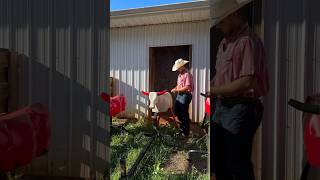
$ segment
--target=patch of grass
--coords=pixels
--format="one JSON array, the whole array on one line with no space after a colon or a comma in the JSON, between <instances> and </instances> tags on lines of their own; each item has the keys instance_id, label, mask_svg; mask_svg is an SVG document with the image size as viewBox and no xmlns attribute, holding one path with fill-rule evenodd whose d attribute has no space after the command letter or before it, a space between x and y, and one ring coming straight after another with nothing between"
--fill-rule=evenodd
<instances>
[{"instance_id":1,"label":"patch of grass","mask_svg":"<svg viewBox=\"0 0 320 180\"><path fill-rule=\"evenodd\" d=\"M158 176L155 176L151 179L156 180L168 180L166 179L175 180L207 180L209 179L207 174L203 174L199 172L194 168L193 167L192 171L184 174L172 174L174 173L169 174L163 171L158 173Z\"/></svg>"},{"instance_id":2,"label":"patch of grass","mask_svg":"<svg viewBox=\"0 0 320 180\"><path fill-rule=\"evenodd\" d=\"M111 145L111 161L112 163L111 168L112 176L111 174L112 179L119 179L120 175L119 159L122 157L126 159L127 167L127 173L135 161L139 154L143 148L147 143L147 137L143 137L139 140L135 137L127 135L116 135L111 139L113 139Z\"/></svg>"}]
</instances>

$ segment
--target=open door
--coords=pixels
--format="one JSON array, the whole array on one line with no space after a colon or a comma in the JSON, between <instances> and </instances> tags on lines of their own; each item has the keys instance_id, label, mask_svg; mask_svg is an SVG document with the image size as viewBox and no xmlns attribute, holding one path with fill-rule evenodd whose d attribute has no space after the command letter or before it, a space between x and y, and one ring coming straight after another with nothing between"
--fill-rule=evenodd
<instances>
[{"instance_id":1,"label":"open door","mask_svg":"<svg viewBox=\"0 0 320 180\"><path fill-rule=\"evenodd\" d=\"M153 47L149 47L149 63L150 67L149 76L149 83L150 87L149 91L161 91L166 89L169 90L176 86L178 74L178 72L173 72L172 67L177 59L181 58L191 61L186 66L190 69L192 65L192 45L181 45L179 46L175 46ZM164 118L168 118L170 114L164 114ZM189 111L191 116L192 103ZM173 101L175 98L173 96Z\"/></svg>"}]
</instances>

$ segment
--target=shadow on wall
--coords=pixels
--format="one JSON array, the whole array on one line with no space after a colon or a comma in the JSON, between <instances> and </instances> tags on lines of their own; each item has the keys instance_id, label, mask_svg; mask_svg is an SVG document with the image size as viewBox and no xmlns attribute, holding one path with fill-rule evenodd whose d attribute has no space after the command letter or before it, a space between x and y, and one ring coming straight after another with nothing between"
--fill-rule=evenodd
<instances>
[{"instance_id":1,"label":"shadow on wall","mask_svg":"<svg viewBox=\"0 0 320 180\"><path fill-rule=\"evenodd\" d=\"M19 55L20 69L20 93L21 100L19 104L21 107L32 103L39 102L49 107L51 118L51 134L50 149L48 154L35 160L27 170L28 173L42 174L45 172L49 175L62 176L85 177L90 177L90 173L101 177L110 166L109 157L107 153L109 148L108 141L109 143L109 118L106 119L107 109L107 104L104 103L99 96L100 92L90 90L79 83L75 78L76 72L74 72L69 77L49 68L45 65L31 59L24 55ZM95 172L89 172L92 168Z\"/></svg>"},{"instance_id":2,"label":"shadow on wall","mask_svg":"<svg viewBox=\"0 0 320 180\"><path fill-rule=\"evenodd\" d=\"M19 58L21 63L20 70L20 107L35 102L39 102L48 106L51 114L51 120L52 136L48 155L37 159L28 169L28 173L61 176L87 177L103 173L110 165L108 156L109 148L108 144L109 140L109 120L105 121L106 108L99 96L98 90L106 89L104 82L107 74L108 42L108 19L107 15L98 16L98 7L106 5L104 0L89 1L85 0L70 1L62 0L49 0L45 1L37 0L1 0L0 5L1 9L0 14L0 46L4 48L10 48L21 54Z\"/></svg>"}]
</instances>

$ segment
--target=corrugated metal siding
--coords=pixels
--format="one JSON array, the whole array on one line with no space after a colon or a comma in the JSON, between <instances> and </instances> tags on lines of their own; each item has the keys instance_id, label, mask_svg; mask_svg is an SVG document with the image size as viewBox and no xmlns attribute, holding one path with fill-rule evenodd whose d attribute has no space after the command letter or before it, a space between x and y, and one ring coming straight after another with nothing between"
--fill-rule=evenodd
<instances>
[{"instance_id":1,"label":"corrugated metal siding","mask_svg":"<svg viewBox=\"0 0 320 180\"><path fill-rule=\"evenodd\" d=\"M209 58L210 36L210 26L209 21L200 21L196 22L178 23L132 27L128 28L115 28L111 29L110 76L114 77L120 81L118 91L118 93L122 93L126 96L128 103L128 111L144 115L146 112L146 99L139 92L142 90L149 90L148 81L149 83L149 47L154 47L178 45L192 45L192 65L191 72L194 77L194 86L195 86L193 103L192 116L193 121L197 122L201 121L204 114L204 98L200 97L200 93L209 90L209 78L210 62Z\"/></svg>"},{"instance_id":2,"label":"corrugated metal siding","mask_svg":"<svg viewBox=\"0 0 320 180\"><path fill-rule=\"evenodd\" d=\"M42 174L81 177L87 177L97 174L100 178L109 165L109 131L108 127L109 121L105 117L105 108L98 95L102 91L110 91L106 88L109 72L108 55L109 51L108 46L109 41L108 28L108 14L99 15L99 10L109 6L104 0L93 1L84 0L0 0L0 47L14 50L21 54L20 58L21 62L20 106L38 102L43 103L49 107L51 115L51 121L52 135L49 153L45 156L39 158L28 168L28 172Z\"/></svg>"},{"instance_id":3,"label":"corrugated metal siding","mask_svg":"<svg viewBox=\"0 0 320 180\"><path fill-rule=\"evenodd\" d=\"M320 49L318 28L320 23L320 16L318 12L319 2L316 0L310 0L306 1L300 0L288 0L282 1L272 0L264 1L264 36L268 62L271 86L271 90L268 96L265 100L266 107L265 118L263 124L263 160L262 158L263 170L262 179L286 179L288 180L299 179L302 169L304 156L302 135L303 131L303 124L301 118L302 114L287 105L288 100L292 98L304 101L307 95L320 91L319 80L319 72L320 66L317 53ZM314 171L311 179L320 179L319 172Z\"/></svg>"}]
</instances>

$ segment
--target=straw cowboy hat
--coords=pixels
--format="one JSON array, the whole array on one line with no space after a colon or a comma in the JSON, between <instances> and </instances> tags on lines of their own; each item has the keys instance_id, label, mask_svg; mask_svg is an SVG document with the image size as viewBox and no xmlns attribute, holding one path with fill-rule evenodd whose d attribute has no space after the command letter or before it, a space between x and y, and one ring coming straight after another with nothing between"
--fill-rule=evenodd
<instances>
[{"instance_id":1,"label":"straw cowboy hat","mask_svg":"<svg viewBox=\"0 0 320 180\"><path fill-rule=\"evenodd\" d=\"M186 60L184 60L180 58L181 59L176 60L175 63L172 68L172 71L176 71L181 67L190 62Z\"/></svg>"},{"instance_id":2,"label":"straw cowboy hat","mask_svg":"<svg viewBox=\"0 0 320 180\"><path fill-rule=\"evenodd\" d=\"M229 15L235 12L244 6L251 2L253 2L253 0L212 0L211 3L211 25L214 26L218 24L218 23Z\"/></svg>"}]
</instances>

